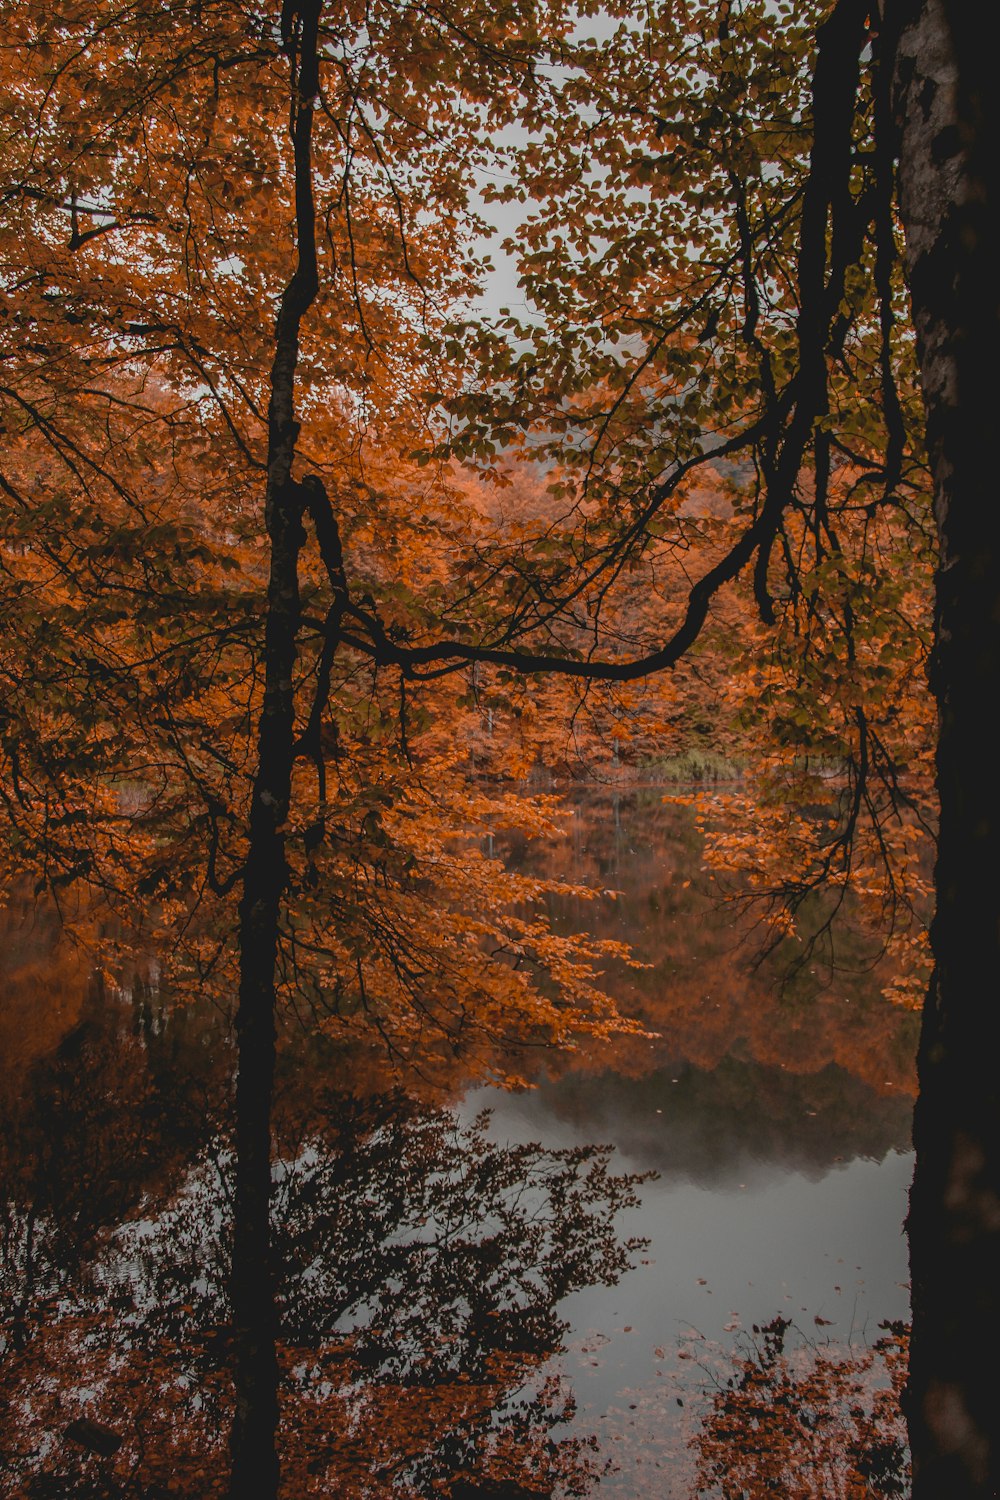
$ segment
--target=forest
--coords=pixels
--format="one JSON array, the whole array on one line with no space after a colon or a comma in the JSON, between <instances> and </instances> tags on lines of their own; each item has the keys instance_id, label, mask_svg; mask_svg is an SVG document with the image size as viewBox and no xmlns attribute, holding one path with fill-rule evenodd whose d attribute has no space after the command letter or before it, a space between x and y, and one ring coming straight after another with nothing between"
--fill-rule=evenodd
<instances>
[{"instance_id":1,"label":"forest","mask_svg":"<svg viewBox=\"0 0 1000 1500\"><path fill-rule=\"evenodd\" d=\"M0 1494L12 1497L565 1497L986 1497L1000 1493L1000 1375L981 1361L1000 1333L1000 1098L993 1060L1000 915L992 712L1000 668L1000 518L991 493L996 331L995 114L985 39L969 0L503 0L127 0L1 0L0 423L0 1030L4 1050ZM770 1219L789 1258L774 1292L758 1290L779 1265L759 1231Z\"/></svg>"}]
</instances>

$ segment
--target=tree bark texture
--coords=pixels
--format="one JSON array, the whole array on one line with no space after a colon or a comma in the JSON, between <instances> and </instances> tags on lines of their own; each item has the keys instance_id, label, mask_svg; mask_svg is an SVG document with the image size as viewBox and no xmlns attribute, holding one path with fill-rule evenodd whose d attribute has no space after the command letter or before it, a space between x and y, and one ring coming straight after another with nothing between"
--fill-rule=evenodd
<instances>
[{"instance_id":1,"label":"tree bark texture","mask_svg":"<svg viewBox=\"0 0 1000 1500\"><path fill-rule=\"evenodd\" d=\"M280 909L287 882L284 830L289 808L295 731L293 682L300 617L298 559L304 539L301 491L291 476L298 431L294 401L301 321L317 293L317 275L311 157L312 106L319 89L317 40L320 0L286 9L282 19L285 47L298 71L292 133L295 178L296 266L282 298L276 325L268 421L268 461L265 505L270 557L264 640L264 694L258 734L258 768L252 795L248 853L239 912L240 984L237 1019L236 1168L231 1295L234 1331L235 1414L231 1434L230 1500L271 1500L278 1492L279 1470L276 1446L278 1415L277 1315L270 1245L271 1153L270 1127L276 1039L274 1014Z\"/></svg>"},{"instance_id":2,"label":"tree bark texture","mask_svg":"<svg viewBox=\"0 0 1000 1500\"><path fill-rule=\"evenodd\" d=\"M913 1306L913 1332L907 1406L916 1500L954 1500L1000 1495L1000 1062L997 1051L1000 974L1000 780L997 763L1000 686L1000 505L996 494L1000 275L998 221L995 57L983 9L963 0L888 0L885 19L897 26L895 109L900 132L899 191L926 415L940 551L936 587L936 626L931 678L939 713L940 838L936 871L937 910L932 929L935 971L925 1009L919 1056L919 1097L915 1118L916 1167L908 1220Z\"/></svg>"}]
</instances>

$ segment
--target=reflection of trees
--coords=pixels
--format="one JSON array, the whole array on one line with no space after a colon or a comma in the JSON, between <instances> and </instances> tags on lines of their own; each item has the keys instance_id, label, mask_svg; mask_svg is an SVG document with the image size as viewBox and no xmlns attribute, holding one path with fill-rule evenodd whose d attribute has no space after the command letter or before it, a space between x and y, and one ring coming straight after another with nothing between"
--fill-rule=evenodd
<instances>
[{"instance_id":1,"label":"reflection of trees","mask_svg":"<svg viewBox=\"0 0 1000 1500\"><path fill-rule=\"evenodd\" d=\"M690 809L663 805L659 791L648 789L608 798L574 802L571 840L515 849L515 861L567 882L584 880L619 891L617 898L584 911L570 898L550 898L555 924L570 929L586 921L597 936L625 941L648 967L637 971L612 965L607 985L622 1007L657 1035L614 1038L606 1047L546 1060L548 1075L538 1091L548 1111L596 1134L613 1127L614 1138L631 1158L671 1176L713 1183L746 1179L757 1163L820 1175L841 1159L876 1158L910 1146L917 1018L882 998L878 974L864 968L864 953L851 951L849 923L841 923L841 949L859 971L827 974L817 965L788 969L788 952L775 952L762 963L749 920L718 899L718 889L702 868L703 852Z\"/></svg>"},{"instance_id":2,"label":"reflection of trees","mask_svg":"<svg viewBox=\"0 0 1000 1500\"><path fill-rule=\"evenodd\" d=\"M282 1170L276 1235L284 1277L280 1294L289 1359L313 1350L311 1383L302 1384L303 1411L318 1425L327 1481L377 1495L394 1482L408 1492L470 1494L472 1483L513 1496L523 1483L542 1490L583 1480L583 1452L577 1441L550 1442L553 1425L572 1414L572 1401L560 1386L537 1378L542 1361L559 1348L565 1327L557 1312L558 1300L579 1287L618 1280L635 1246L618 1242L612 1224L617 1211L634 1200L633 1181L610 1174L607 1152L591 1148L547 1152L537 1145L491 1145L485 1115L461 1129L448 1112L419 1110L399 1094L358 1101L335 1096L324 1102L337 1126L322 1139L314 1136ZM321 1434L331 1422L346 1424L339 1454ZM316 1403L314 1393L319 1374L336 1389L332 1401Z\"/></svg>"},{"instance_id":3,"label":"reflection of trees","mask_svg":"<svg viewBox=\"0 0 1000 1500\"><path fill-rule=\"evenodd\" d=\"M5 1339L16 1347L30 1336L29 1322L38 1303L65 1295L67 1287L81 1278L113 1225L135 1212L146 1193L170 1191L205 1134L206 1102L219 1094L219 1056L210 1064L205 1023L188 1013L175 1018L168 1029L155 1026L147 994L141 992L134 1008L107 1002L96 987L82 1007L82 1018L48 1055L37 1060L19 1080L12 1077L0 1108L0 1182L3 1204L3 1233L0 1242L0 1275L5 1313ZM35 999L44 1006L44 992Z\"/></svg>"},{"instance_id":4,"label":"reflection of trees","mask_svg":"<svg viewBox=\"0 0 1000 1500\"><path fill-rule=\"evenodd\" d=\"M881 1096L835 1065L805 1076L727 1056L708 1072L679 1063L629 1079L614 1073L569 1072L553 1084L541 1084L537 1097L558 1118L572 1121L575 1128L601 1133L613 1131L618 1146L632 1161L657 1170L663 1177L719 1185L748 1180L758 1172L799 1171L816 1181L839 1162L859 1159L882 1160L890 1151L910 1148L911 1101Z\"/></svg>"},{"instance_id":5,"label":"reflection of trees","mask_svg":"<svg viewBox=\"0 0 1000 1500\"><path fill-rule=\"evenodd\" d=\"M4 1060L0 1091L9 1092L13 1083L34 1060L51 1052L64 1035L79 1022L88 989L89 968L80 953L67 948L54 953L59 937L53 914L39 903L39 911L33 912L21 893L14 892L0 913L0 1056Z\"/></svg>"},{"instance_id":6,"label":"reflection of trees","mask_svg":"<svg viewBox=\"0 0 1000 1500\"><path fill-rule=\"evenodd\" d=\"M721 887L704 869L704 852L690 809L662 805L660 792L647 789L609 801L596 798L573 805L572 839L514 850L514 860L548 877L617 890L617 899L584 907L570 898L550 898L555 926L568 931L583 925L597 937L624 940L649 967L639 971L612 966L608 987L622 1006L660 1036L654 1047L641 1037L616 1038L607 1049L574 1055L568 1066L574 1073L611 1066L618 1072L638 1078L657 1068L685 1062L708 1074L730 1057L808 1078L833 1065L881 1096L911 1098L915 1090L916 1017L882 998L881 985L889 976L872 967L872 947L846 919L837 922L834 972L816 958L802 966L800 945L790 940L759 963L761 934L750 915L721 899Z\"/></svg>"},{"instance_id":7,"label":"reflection of trees","mask_svg":"<svg viewBox=\"0 0 1000 1500\"><path fill-rule=\"evenodd\" d=\"M278 1120L275 1243L281 1317L283 1471L288 1494L463 1495L581 1492L592 1461L582 1441L557 1433L573 1412L571 1393L541 1370L565 1333L557 1302L574 1289L619 1278L635 1246L615 1234L615 1216L635 1199L635 1180L612 1174L606 1150L493 1144L485 1116L462 1127L451 1113L390 1092L361 1098L314 1086L289 1087ZM219 1126L214 1085L202 1079L200 1130L180 1098L192 1058L170 1041L173 1022L158 1030L123 1027L124 1007L111 1007L111 1018L92 1017L33 1071L20 1099L9 1103L3 1168L8 1233L2 1267L6 1339L0 1386L10 1468L0 1492L6 1496L221 1494L229 1403L226 1284L231 1156ZM26 1226L30 1225L32 1269L25 1275ZM71 1427L82 1416L97 1427Z\"/></svg>"},{"instance_id":8,"label":"reflection of trees","mask_svg":"<svg viewBox=\"0 0 1000 1500\"><path fill-rule=\"evenodd\" d=\"M846 1350L790 1340L791 1323L780 1317L754 1332L737 1352L729 1380L719 1383L708 1412L693 1440L698 1466L695 1495L723 1500L758 1500L779 1495L784 1500L888 1500L908 1494L908 1458L899 1402L906 1369L907 1332L898 1325L887 1325L885 1335L870 1348Z\"/></svg>"}]
</instances>

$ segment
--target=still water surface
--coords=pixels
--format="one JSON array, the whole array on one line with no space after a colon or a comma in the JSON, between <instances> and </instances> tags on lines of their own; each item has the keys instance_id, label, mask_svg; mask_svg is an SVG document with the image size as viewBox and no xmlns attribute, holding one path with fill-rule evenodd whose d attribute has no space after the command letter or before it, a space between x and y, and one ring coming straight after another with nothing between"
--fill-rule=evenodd
<instances>
[{"instance_id":1,"label":"still water surface","mask_svg":"<svg viewBox=\"0 0 1000 1500\"><path fill-rule=\"evenodd\" d=\"M503 850L520 867L617 891L603 904L556 904L555 921L627 940L648 968L609 974L608 986L657 1036L624 1039L540 1066L532 1091L460 1090L448 1101L408 1098L380 1083L377 1063L293 1040L276 1116L281 1287L288 1494L518 1495L528 1481L546 1493L691 1495L696 1431L734 1347L779 1315L819 1345L862 1347L908 1310L903 1236L915 1036L914 1018L882 1001L863 946L842 935L841 950L860 972L827 974L817 962L789 976L787 953L755 966L753 944L705 870L689 814L646 792L576 800L565 842ZM229 1152L226 1113L231 1059L224 1020L211 1010L175 1015L154 984L109 994L57 942L52 920L10 909L0 1024L8 1065L3 1091L3 1429L9 1464L2 1495L220 1493L227 1415L225 1269Z\"/></svg>"}]
</instances>

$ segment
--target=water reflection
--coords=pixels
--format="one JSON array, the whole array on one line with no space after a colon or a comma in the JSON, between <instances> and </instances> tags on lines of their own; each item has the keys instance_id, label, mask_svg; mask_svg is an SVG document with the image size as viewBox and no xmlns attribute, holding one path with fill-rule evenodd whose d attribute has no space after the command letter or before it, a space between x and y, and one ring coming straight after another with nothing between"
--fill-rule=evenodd
<instances>
[{"instance_id":1,"label":"water reflection","mask_svg":"<svg viewBox=\"0 0 1000 1500\"><path fill-rule=\"evenodd\" d=\"M625 1037L548 1064L537 1077L543 1108L554 1120L610 1138L662 1173L712 1185L745 1180L748 1171L800 1171L817 1178L835 1164L862 1157L880 1161L891 1151L908 1149L915 1082L916 1016L883 1000L880 986L890 978L873 961L870 942L844 922L834 930L838 967L826 968L818 961L796 967L799 945L789 942L762 961L756 919L725 900L701 862L700 846L689 810L664 805L658 793L640 791L610 799L578 799L570 809L570 837L562 843L517 846L509 852L514 863L569 882L589 881L615 892L613 899L588 906L564 899L551 901L555 921L568 928L585 925L598 936L625 940L645 968L612 970L606 979L614 995L655 1034L655 1038Z\"/></svg>"},{"instance_id":2,"label":"water reflection","mask_svg":"<svg viewBox=\"0 0 1000 1500\"><path fill-rule=\"evenodd\" d=\"M283 1384L283 1464L287 1493L390 1494L517 1494L530 1476L532 1488L579 1487L593 1464L583 1438L558 1435L574 1409L571 1391L541 1372L567 1332L557 1305L582 1286L615 1283L640 1247L615 1231L620 1212L636 1202L636 1180L611 1172L608 1151L492 1143L485 1117L460 1126L452 1112L394 1091L358 1096L330 1084L315 1055L310 1079L288 1070L276 1120L275 1260L278 1268ZM3 1394L8 1496L222 1494L229 1409L226 1287L231 1161L224 1111L228 1061L221 1025L185 1012L151 1028L141 1006L93 989L81 1018L50 1055L36 1060L3 1102Z\"/></svg>"},{"instance_id":3,"label":"water reflection","mask_svg":"<svg viewBox=\"0 0 1000 1500\"><path fill-rule=\"evenodd\" d=\"M752 1500L773 1495L800 1496L804 1500L850 1500L863 1495L898 1500L909 1492L909 1467L905 1432L899 1406L906 1369L908 1337L902 1325L887 1325L871 1347L848 1352L800 1338L790 1320L779 1316L766 1325L756 1326L739 1340L726 1369L721 1369L707 1414L695 1436L697 1495L720 1500Z\"/></svg>"},{"instance_id":4,"label":"water reflection","mask_svg":"<svg viewBox=\"0 0 1000 1500\"><path fill-rule=\"evenodd\" d=\"M515 1498L529 1493L689 1496L708 1452L716 1465L730 1427L695 1397L705 1353L779 1313L844 1340L906 1312L904 1216L915 1021L883 1001L859 939L838 940L856 973L783 972L780 956L755 969L730 910L718 907L688 815L651 797L577 803L568 842L509 851L524 868L617 890L605 904L554 904L555 921L631 942L648 968L611 973L608 986L657 1034L550 1060L527 1095L472 1094L453 1108L391 1088L377 1054L356 1043L352 1054L291 1028L284 1038L275 1131L285 1494ZM26 907L8 912L0 1023L9 1068L0 1092L0 1177L2 1181L0 1420L8 1462L0 1493L8 1497L222 1495L230 1404L226 1287L231 1151L228 1111L233 1061L226 1019L205 1008L173 1009L148 976L113 994L91 979L83 958L54 948L56 923ZM614 1142L622 1177L595 1140Z\"/></svg>"},{"instance_id":5,"label":"water reflection","mask_svg":"<svg viewBox=\"0 0 1000 1500\"><path fill-rule=\"evenodd\" d=\"M536 1104L563 1128L611 1140L633 1161L669 1179L683 1179L720 1190L795 1172L817 1181L836 1165L861 1158L882 1161L891 1151L909 1148L911 1101L882 1095L834 1064L806 1076L728 1056L712 1071L693 1068L682 1060L631 1079L611 1072L594 1075L570 1072L540 1085Z\"/></svg>"}]
</instances>

